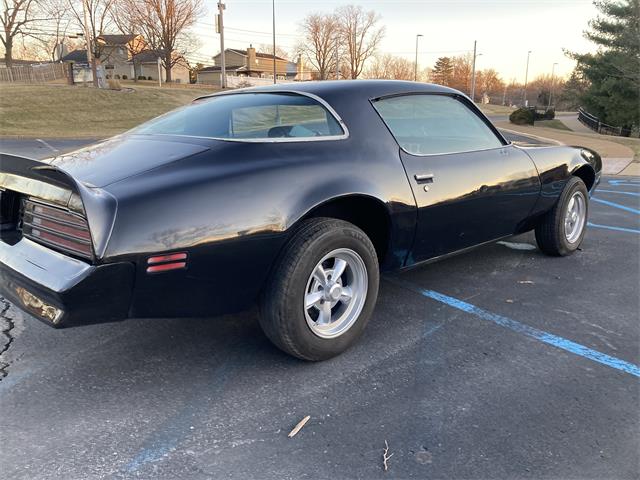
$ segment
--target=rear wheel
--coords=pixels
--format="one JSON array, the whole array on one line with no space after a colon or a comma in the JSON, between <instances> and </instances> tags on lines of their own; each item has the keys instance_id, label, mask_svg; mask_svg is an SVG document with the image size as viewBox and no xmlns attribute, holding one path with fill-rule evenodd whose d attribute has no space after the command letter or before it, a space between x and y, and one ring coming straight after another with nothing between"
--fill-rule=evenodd
<instances>
[{"instance_id":1,"label":"rear wheel","mask_svg":"<svg viewBox=\"0 0 640 480\"><path fill-rule=\"evenodd\" d=\"M336 355L348 348L362 332L370 317L377 297L379 278L378 263L374 246L364 232L352 224L339 220L324 218L305 220L288 244L272 274L260 301L260 323L265 333L273 343L286 352L299 358L314 361L326 359Z\"/></svg>"},{"instance_id":2,"label":"rear wheel","mask_svg":"<svg viewBox=\"0 0 640 480\"><path fill-rule=\"evenodd\" d=\"M557 256L566 256L578 249L584 237L588 215L588 193L584 183L579 177L572 177L565 186L556 205L541 220L535 230L535 235L539 248L546 254Z\"/></svg>"}]
</instances>

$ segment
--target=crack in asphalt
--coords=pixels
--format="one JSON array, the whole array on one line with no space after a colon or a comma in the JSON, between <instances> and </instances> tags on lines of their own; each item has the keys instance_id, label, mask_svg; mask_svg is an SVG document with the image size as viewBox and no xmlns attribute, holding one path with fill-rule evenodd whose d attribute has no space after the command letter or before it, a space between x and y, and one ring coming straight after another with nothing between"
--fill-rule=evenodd
<instances>
[{"instance_id":1,"label":"crack in asphalt","mask_svg":"<svg viewBox=\"0 0 640 480\"><path fill-rule=\"evenodd\" d=\"M2 335L7 339L6 343L0 348L0 359L9 349L15 338L12 334L12 330L15 328L15 324L12 319L5 315L8 310L9 310L10 306L9 302L0 297L0 319L5 321L6 325L1 330ZM11 363L0 361L0 381L8 376L8 368Z\"/></svg>"}]
</instances>

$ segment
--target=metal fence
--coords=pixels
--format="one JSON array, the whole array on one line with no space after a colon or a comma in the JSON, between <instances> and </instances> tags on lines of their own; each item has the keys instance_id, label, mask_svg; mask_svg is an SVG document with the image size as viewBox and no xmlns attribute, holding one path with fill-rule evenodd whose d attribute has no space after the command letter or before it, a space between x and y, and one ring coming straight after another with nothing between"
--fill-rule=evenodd
<instances>
[{"instance_id":1,"label":"metal fence","mask_svg":"<svg viewBox=\"0 0 640 480\"><path fill-rule=\"evenodd\" d=\"M581 106L578 111L578 120L584 125L598 133L606 135L629 137L631 134L631 129L620 127L615 127L601 122L598 118L586 112Z\"/></svg>"},{"instance_id":2,"label":"metal fence","mask_svg":"<svg viewBox=\"0 0 640 480\"><path fill-rule=\"evenodd\" d=\"M66 78L66 72L63 63L43 63L45 64L23 65L8 67L0 67L0 82L9 83L27 83L34 84L45 83Z\"/></svg>"}]
</instances>

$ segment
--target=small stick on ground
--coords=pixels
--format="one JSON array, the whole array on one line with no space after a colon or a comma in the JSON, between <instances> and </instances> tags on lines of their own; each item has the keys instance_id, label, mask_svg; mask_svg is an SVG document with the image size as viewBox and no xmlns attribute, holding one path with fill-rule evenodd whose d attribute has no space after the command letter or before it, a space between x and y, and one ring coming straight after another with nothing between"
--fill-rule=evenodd
<instances>
[{"instance_id":1,"label":"small stick on ground","mask_svg":"<svg viewBox=\"0 0 640 480\"><path fill-rule=\"evenodd\" d=\"M383 454L383 463L384 471L388 471L388 460L393 456L393 452L389 455L388 453L389 449L387 441L385 439L385 448Z\"/></svg>"},{"instance_id":2,"label":"small stick on ground","mask_svg":"<svg viewBox=\"0 0 640 480\"><path fill-rule=\"evenodd\" d=\"M307 415L298 423L288 435L289 439L293 437L303 428L305 424L309 421L310 417L311 416Z\"/></svg>"}]
</instances>

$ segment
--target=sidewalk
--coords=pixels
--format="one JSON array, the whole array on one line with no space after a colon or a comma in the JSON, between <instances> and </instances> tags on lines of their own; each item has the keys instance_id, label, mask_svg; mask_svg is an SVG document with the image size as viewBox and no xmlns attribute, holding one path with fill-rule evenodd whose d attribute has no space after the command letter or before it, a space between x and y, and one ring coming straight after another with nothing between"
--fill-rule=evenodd
<instances>
[{"instance_id":1,"label":"sidewalk","mask_svg":"<svg viewBox=\"0 0 640 480\"><path fill-rule=\"evenodd\" d=\"M523 125L515 125L508 122L496 122L496 127L507 129L534 136L546 138L568 145L583 146L595 150L602 156L603 162L603 174L628 175L636 175L640 174L640 159L634 160L635 152L630 148L614 141L606 140L603 136L590 132L573 132L542 127Z\"/></svg>"}]
</instances>

